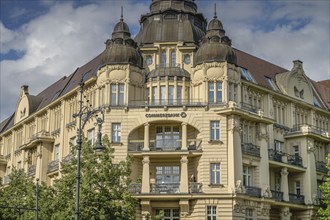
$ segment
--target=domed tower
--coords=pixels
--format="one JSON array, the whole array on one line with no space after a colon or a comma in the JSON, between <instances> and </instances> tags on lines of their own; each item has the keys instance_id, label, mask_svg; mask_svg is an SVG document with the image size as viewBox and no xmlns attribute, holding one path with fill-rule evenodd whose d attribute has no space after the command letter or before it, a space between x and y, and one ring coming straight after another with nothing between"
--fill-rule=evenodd
<instances>
[{"instance_id":1,"label":"domed tower","mask_svg":"<svg viewBox=\"0 0 330 220\"><path fill-rule=\"evenodd\" d=\"M198 91L206 87L207 93L204 97L199 97L210 104L220 104L229 101L237 101L238 97L238 89L237 82L240 78L236 67L236 56L234 51L231 46L231 41L229 37L225 35L222 22L217 18L216 5L213 19L209 22L206 35L202 39L199 47L194 57L194 65L192 81L193 88L192 92L196 94L202 94ZM228 91L228 93L224 93L221 91Z\"/></svg>"},{"instance_id":2,"label":"domed tower","mask_svg":"<svg viewBox=\"0 0 330 220\"><path fill-rule=\"evenodd\" d=\"M144 87L143 61L142 57L138 49L137 44L131 37L131 34L128 26L124 21L122 12L120 21L115 26L112 34L112 38L106 41L106 48L101 56L102 65L98 73L97 83L101 91L103 89L111 92L102 92L99 94L110 94L110 97L99 97L101 103L106 104L110 104L110 106L116 106L125 105L132 100L139 99L144 96L144 92L143 85Z\"/></svg>"},{"instance_id":3,"label":"domed tower","mask_svg":"<svg viewBox=\"0 0 330 220\"><path fill-rule=\"evenodd\" d=\"M172 104L172 100L188 101L190 96L190 73L193 62L192 61L193 54L196 50L199 42L205 34L207 24L206 20L202 14L197 12L197 6L194 0L153 0L150 5L150 12L141 16L140 24L141 28L135 39L139 46L144 58L144 66L147 72L147 89L148 95L147 99L156 104L158 103L162 104L164 99L168 100L169 104Z\"/></svg>"}]
</instances>

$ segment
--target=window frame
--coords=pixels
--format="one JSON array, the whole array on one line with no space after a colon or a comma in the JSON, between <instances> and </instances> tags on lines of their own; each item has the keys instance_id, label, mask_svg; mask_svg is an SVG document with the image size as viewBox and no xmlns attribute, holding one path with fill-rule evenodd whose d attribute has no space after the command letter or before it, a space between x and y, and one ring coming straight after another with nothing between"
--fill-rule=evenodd
<instances>
[{"instance_id":1,"label":"window frame","mask_svg":"<svg viewBox=\"0 0 330 220\"><path fill-rule=\"evenodd\" d=\"M210 141L212 142L216 141L220 141L221 139L220 124L220 120L211 120L210 123Z\"/></svg>"},{"instance_id":2,"label":"window frame","mask_svg":"<svg viewBox=\"0 0 330 220\"><path fill-rule=\"evenodd\" d=\"M221 183L221 164L218 162L214 162L216 163L210 163L210 185L220 185Z\"/></svg>"},{"instance_id":3,"label":"window frame","mask_svg":"<svg viewBox=\"0 0 330 220\"><path fill-rule=\"evenodd\" d=\"M217 220L217 206L215 205L207 205L206 208L206 219L209 220Z\"/></svg>"},{"instance_id":4,"label":"window frame","mask_svg":"<svg viewBox=\"0 0 330 220\"><path fill-rule=\"evenodd\" d=\"M111 126L111 142L114 143L121 143L121 123L115 122L117 123L112 123Z\"/></svg>"}]
</instances>

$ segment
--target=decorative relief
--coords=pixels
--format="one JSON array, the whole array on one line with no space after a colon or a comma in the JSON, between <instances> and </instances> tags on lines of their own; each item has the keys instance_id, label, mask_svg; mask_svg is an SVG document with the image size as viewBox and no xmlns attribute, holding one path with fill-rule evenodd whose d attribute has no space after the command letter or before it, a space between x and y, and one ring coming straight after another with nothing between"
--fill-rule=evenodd
<instances>
[{"instance_id":1,"label":"decorative relief","mask_svg":"<svg viewBox=\"0 0 330 220\"><path fill-rule=\"evenodd\" d=\"M315 144L314 146L314 141L312 139L308 138L307 141L307 147L308 153L314 153L316 149Z\"/></svg>"}]
</instances>

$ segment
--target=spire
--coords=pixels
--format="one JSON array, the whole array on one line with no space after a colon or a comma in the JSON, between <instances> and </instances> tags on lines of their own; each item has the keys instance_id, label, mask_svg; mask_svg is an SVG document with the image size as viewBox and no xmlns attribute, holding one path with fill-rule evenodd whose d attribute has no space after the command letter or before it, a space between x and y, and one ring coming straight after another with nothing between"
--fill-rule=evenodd
<instances>
[{"instance_id":1,"label":"spire","mask_svg":"<svg viewBox=\"0 0 330 220\"><path fill-rule=\"evenodd\" d=\"M215 2L214 7L214 18L217 18L216 3Z\"/></svg>"},{"instance_id":2,"label":"spire","mask_svg":"<svg viewBox=\"0 0 330 220\"><path fill-rule=\"evenodd\" d=\"M123 6L121 6L121 17L120 21L121 21L125 20L123 18Z\"/></svg>"}]
</instances>

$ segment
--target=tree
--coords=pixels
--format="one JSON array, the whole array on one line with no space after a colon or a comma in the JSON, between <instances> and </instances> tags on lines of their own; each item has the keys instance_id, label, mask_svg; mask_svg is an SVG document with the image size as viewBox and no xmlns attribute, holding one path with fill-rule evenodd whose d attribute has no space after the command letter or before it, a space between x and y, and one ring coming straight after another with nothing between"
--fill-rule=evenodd
<instances>
[{"instance_id":1,"label":"tree","mask_svg":"<svg viewBox=\"0 0 330 220\"><path fill-rule=\"evenodd\" d=\"M322 202L324 207L320 208L318 214L319 214L318 219L323 220L329 220L330 212L330 154L327 158L327 163L328 173L327 177L326 182L323 183L320 188L321 188L322 193L323 197L323 201Z\"/></svg>"},{"instance_id":2,"label":"tree","mask_svg":"<svg viewBox=\"0 0 330 220\"><path fill-rule=\"evenodd\" d=\"M135 210L137 202L130 194L128 190L131 160L130 158L117 164L113 164L113 154L114 150L110 146L107 136L102 139L105 148L103 154L99 156L95 154L93 148L90 143L84 138L82 143L80 167L81 171L80 192L80 215L81 219L108 219L117 220L126 219L135 219ZM55 182L54 187L55 194L51 209L55 211L50 219L73 219L75 207L76 183L77 159L73 157L70 163L62 163L62 177ZM74 154L77 148L73 147L72 155Z\"/></svg>"}]
</instances>

